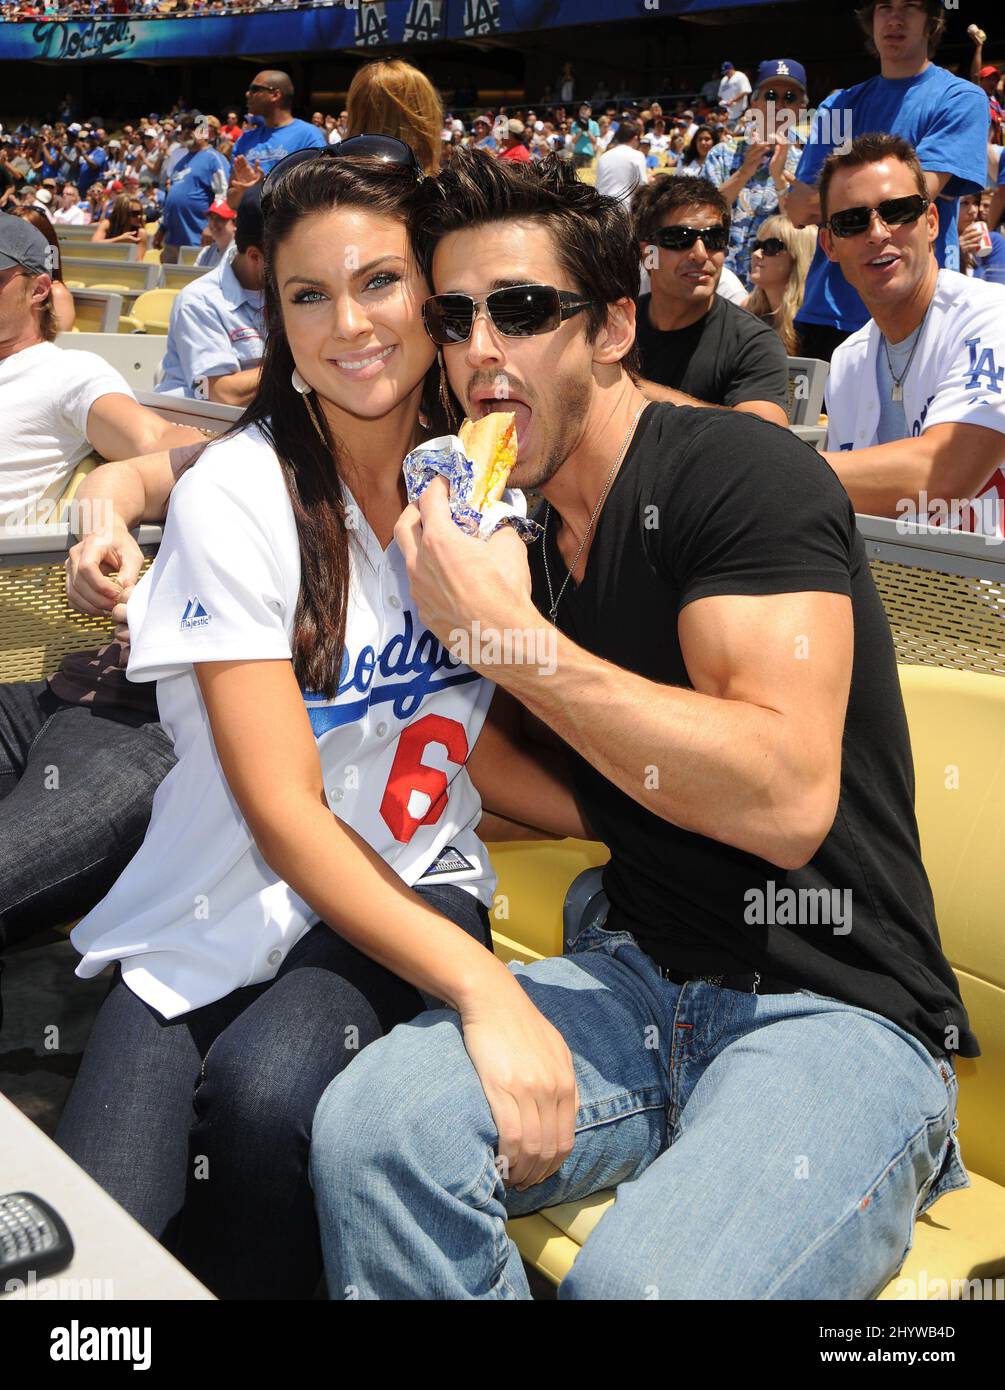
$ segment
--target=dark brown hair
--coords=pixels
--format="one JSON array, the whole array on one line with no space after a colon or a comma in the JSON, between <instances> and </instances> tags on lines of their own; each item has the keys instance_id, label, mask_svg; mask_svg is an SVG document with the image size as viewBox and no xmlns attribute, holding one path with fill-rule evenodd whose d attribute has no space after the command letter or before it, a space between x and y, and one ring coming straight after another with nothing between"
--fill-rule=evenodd
<instances>
[{"instance_id":1,"label":"dark brown hair","mask_svg":"<svg viewBox=\"0 0 1005 1390\"><path fill-rule=\"evenodd\" d=\"M301 580L294 625L293 667L301 688L331 698L337 694L344 647L350 573L350 539L345 496L341 483L340 442L334 438L319 407L294 390L291 378L295 365L284 328L281 299L275 276L275 251L306 217L342 207L358 208L407 221L419 188L412 171L367 159L326 158L302 163L280 179L271 197L264 238L266 346L256 395L229 435L255 424L275 450L292 504L300 546ZM425 382L422 411L435 435L449 432L438 398L438 371L435 362ZM323 443L310 413L325 437Z\"/></svg>"},{"instance_id":2,"label":"dark brown hair","mask_svg":"<svg viewBox=\"0 0 1005 1390\"><path fill-rule=\"evenodd\" d=\"M552 155L534 164L498 160L482 150L459 150L437 179L425 181L413 221L413 240L428 279L436 246L445 235L501 221L520 220L539 222L550 231L557 260L579 291L595 302L585 313L587 341L592 343L607 322L609 306L622 299L638 300L640 280L640 263L629 217L618 200L602 195L578 178L569 162ZM635 344L621 362L628 372L638 371L638 350Z\"/></svg>"},{"instance_id":3,"label":"dark brown hair","mask_svg":"<svg viewBox=\"0 0 1005 1390\"><path fill-rule=\"evenodd\" d=\"M913 146L901 137L895 135L875 133L858 137L847 152L830 154L822 167L818 183L822 217L825 222L828 216L827 202L830 184L834 176L839 170L860 167L889 158L895 159L904 164L911 170L919 193L928 198L928 190L924 172Z\"/></svg>"},{"instance_id":4,"label":"dark brown hair","mask_svg":"<svg viewBox=\"0 0 1005 1390\"><path fill-rule=\"evenodd\" d=\"M929 16L928 27L928 57L933 58L941 42L946 26L946 15L942 0L922 0ZM874 58L879 56L873 37L874 18L877 0L870 0L864 6L855 12L859 26L866 37L866 49Z\"/></svg>"},{"instance_id":5,"label":"dark brown hair","mask_svg":"<svg viewBox=\"0 0 1005 1390\"><path fill-rule=\"evenodd\" d=\"M114 237L126 232L133 230L130 210L133 205L140 204L142 209L141 199L136 195L123 194L116 196L108 214L108 237Z\"/></svg>"},{"instance_id":6,"label":"dark brown hair","mask_svg":"<svg viewBox=\"0 0 1005 1390\"><path fill-rule=\"evenodd\" d=\"M632 200L632 213L637 241L651 241L665 216L679 209L710 207L716 211L723 225L728 229L731 222L730 209L718 188L709 180L703 177L679 174L671 177L665 177L639 187Z\"/></svg>"}]
</instances>

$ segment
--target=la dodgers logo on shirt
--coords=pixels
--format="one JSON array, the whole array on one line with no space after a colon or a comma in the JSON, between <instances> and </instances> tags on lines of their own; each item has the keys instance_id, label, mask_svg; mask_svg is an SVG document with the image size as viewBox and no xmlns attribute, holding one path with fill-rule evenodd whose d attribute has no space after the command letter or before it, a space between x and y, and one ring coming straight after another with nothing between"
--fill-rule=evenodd
<instances>
[{"instance_id":1,"label":"la dodgers logo on shirt","mask_svg":"<svg viewBox=\"0 0 1005 1390\"><path fill-rule=\"evenodd\" d=\"M452 659L432 632L425 629L416 637L411 612L403 615L403 631L393 636L378 654L372 646L364 646L352 661L347 647L344 652L337 695L333 701L309 691L303 692L315 737L358 720L377 704L389 703L395 718L400 721L409 720L427 697L447 688L479 680L479 675ZM352 691L358 692L361 698L343 701L343 696ZM378 673L383 683L373 685Z\"/></svg>"},{"instance_id":2,"label":"la dodgers logo on shirt","mask_svg":"<svg viewBox=\"0 0 1005 1390\"><path fill-rule=\"evenodd\" d=\"M188 602L183 613L180 626L182 631L187 631L208 626L211 621L211 616L205 609L197 597L193 597Z\"/></svg>"}]
</instances>

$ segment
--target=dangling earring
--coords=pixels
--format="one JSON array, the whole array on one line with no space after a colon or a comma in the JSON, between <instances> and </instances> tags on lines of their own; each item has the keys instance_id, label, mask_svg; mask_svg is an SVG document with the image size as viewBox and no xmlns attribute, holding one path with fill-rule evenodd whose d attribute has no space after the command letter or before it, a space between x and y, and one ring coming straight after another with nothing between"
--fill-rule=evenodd
<instances>
[{"instance_id":1,"label":"dangling earring","mask_svg":"<svg viewBox=\"0 0 1005 1390\"><path fill-rule=\"evenodd\" d=\"M295 367L291 376L291 380L294 390L303 396L309 395L313 388L309 385Z\"/></svg>"},{"instance_id":2,"label":"dangling earring","mask_svg":"<svg viewBox=\"0 0 1005 1390\"><path fill-rule=\"evenodd\" d=\"M442 353L438 353L439 371L439 399L447 422L452 433L456 432L456 417L450 402L449 386Z\"/></svg>"}]
</instances>

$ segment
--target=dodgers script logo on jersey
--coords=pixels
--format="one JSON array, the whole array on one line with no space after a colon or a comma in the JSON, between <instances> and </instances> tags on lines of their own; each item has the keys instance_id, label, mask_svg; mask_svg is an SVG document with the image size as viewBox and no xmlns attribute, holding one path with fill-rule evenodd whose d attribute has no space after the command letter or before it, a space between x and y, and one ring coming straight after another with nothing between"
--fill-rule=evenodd
<instances>
[{"instance_id":1,"label":"dodgers script logo on jersey","mask_svg":"<svg viewBox=\"0 0 1005 1390\"><path fill-rule=\"evenodd\" d=\"M315 738L333 729L355 722L378 704L390 704L394 717L400 721L409 720L427 697L445 689L479 680L481 676L451 658L433 633L425 629L416 637L412 614L407 612L403 616L403 631L393 636L379 653L371 646L362 647L353 662L347 647L344 653L338 692L333 702L309 691L303 692ZM347 692L357 691L361 698L340 703ZM383 683L373 685L378 673Z\"/></svg>"}]
</instances>

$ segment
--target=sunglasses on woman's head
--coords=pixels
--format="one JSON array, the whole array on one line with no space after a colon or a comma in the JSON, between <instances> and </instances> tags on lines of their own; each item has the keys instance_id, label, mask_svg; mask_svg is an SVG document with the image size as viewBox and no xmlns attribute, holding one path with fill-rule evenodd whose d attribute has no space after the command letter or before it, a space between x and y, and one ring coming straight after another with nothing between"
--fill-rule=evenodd
<instances>
[{"instance_id":1,"label":"sunglasses on woman's head","mask_svg":"<svg viewBox=\"0 0 1005 1390\"><path fill-rule=\"evenodd\" d=\"M264 179L261 196L263 216L267 216L270 202L279 181L294 168L308 161L344 157L376 160L386 165L410 170L418 182L422 182L425 176L414 151L405 143L393 137L371 134L362 134L343 141L339 145L298 150L279 161Z\"/></svg>"},{"instance_id":2,"label":"sunglasses on woman's head","mask_svg":"<svg viewBox=\"0 0 1005 1390\"><path fill-rule=\"evenodd\" d=\"M752 251L760 251L765 257L774 257L786 251L787 247L780 238L770 237L763 240L755 240Z\"/></svg>"},{"instance_id":3,"label":"sunglasses on woman's head","mask_svg":"<svg viewBox=\"0 0 1005 1390\"><path fill-rule=\"evenodd\" d=\"M728 229L721 224L701 228L672 226L659 229L651 238L652 242L662 249L673 251L690 250L700 238L707 252L716 253L726 250L728 243Z\"/></svg>"},{"instance_id":4,"label":"sunglasses on woman's head","mask_svg":"<svg viewBox=\"0 0 1005 1390\"><path fill-rule=\"evenodd\" d=\"M888 228L916 222L930 206L930 200L918 193L907 196L884 200L875 207L854 207L833 213L825 225L835 237L844 238L863 234L870 229L873 211Z\"/></svg>"},{"instance_id":5,"label":"sunglasses on woman's head","mask_svg":"<svg viewBox=\"0 0 1005 1390\"><path fill-rule=\"evenodd\" d=\"M498 332L509 337L537 336L557 330L561 324L595 303L576 294L549 286L532 284L501 288L480 299L459 292L431 296L423 304L423 320L427 333L435 344L443 346L465 342L470 338L478 308L484 305Z\"/></svg>"}]
</instances>

